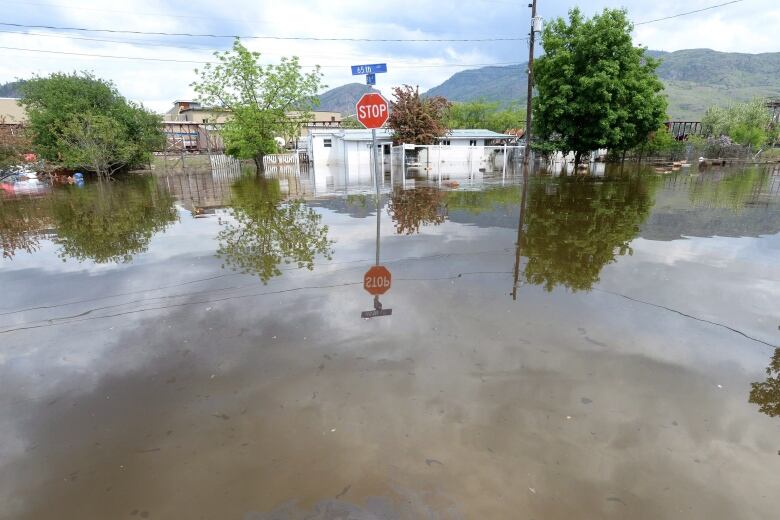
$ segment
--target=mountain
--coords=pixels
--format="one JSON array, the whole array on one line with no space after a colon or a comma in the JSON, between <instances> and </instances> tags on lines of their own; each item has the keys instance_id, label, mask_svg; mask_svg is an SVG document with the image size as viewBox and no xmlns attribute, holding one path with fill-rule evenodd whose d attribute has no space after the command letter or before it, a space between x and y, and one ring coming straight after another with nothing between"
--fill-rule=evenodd
<instances>
[{"instance_id":1,"label":"mountain","mask_svg":"<svg viewBox=\"0 0 780 520\"><path fill-rule=\"evenodd\" d=\"M0 97L15 98L21 98L20 87L26 82L23 80L18 81L14 81L2 84L0 84Z\"/></svg>"},{"instance_id":2,"label":"mountain","mask_svg":"<svg viewBox=\"0 0 780 520\"><path fill-rule=\"evenodd\" d=\"M648 51L648 54L663 60L657 72L665 85L669 104L668 112L671 119L700 120L707 108L715 104L722 105L749 100L755 97L780 97L780 53L749 54L720 52L707 49L692 49L672 52ZM468 101L483 98L489 101L498 101L504 104L515 103L525 103L527 85L526 80L526 64L510 66L494 66L458 72L440 85L429 90L425 95L441 95L452 101Z\"/></svg>"},{"instance_id":3,"label":"mountain","mask_svg":"<svg viewBox=\"0 0 780 520\"><path fill-rule=\"evenodd\" d=\"M661 59L662 63L658 70L659 77L664 81L669 102L669 115L674 119L699 120L710 105L726 105L736 102L748 101L756 97L780 97L780 53L747 54L739 53L726 53L705 49L691 49L672 52L649 51L649 54Z\"/></svg>"},{"instance_id":4,"label":"mountain","mask_svg":"<svg viewBox=\"0 0 780 520\"><path fill-rule=\"evenodd\" d=\"M379 91L370 86L358 83L351 83L323 92L319 97L320 104L317 110L339 112L345 116L355 114L355 106L360 97L365 93L373 92L379 93Z\"/></svg>"},{"instance_id":5,"label":"mountain","mask_svg":"<svg viewBox=\"0 0 780 520\"><path fill-rule=\"evenodd\" d=\"M527 91L527 62L526 64L505 66L493 66L461 71L456 73L442 84L427 91L425 96L442 96L453 102L471 101L483 98L490 101L498 101L506 105L513 103L525 103Z\"/></svg>"}]
</instances>

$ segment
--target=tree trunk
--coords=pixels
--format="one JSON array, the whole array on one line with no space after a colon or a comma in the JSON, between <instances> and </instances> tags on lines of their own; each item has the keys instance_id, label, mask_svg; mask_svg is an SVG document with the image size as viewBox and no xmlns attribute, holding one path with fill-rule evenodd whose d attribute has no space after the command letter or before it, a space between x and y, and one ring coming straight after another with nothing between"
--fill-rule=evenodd
<instances>
[{"instance_id":1,"label":"tree trunk","mask_svg":"<svg viewBox=\"0 0 780 520\"><path fill-rule=\"evenodd\" d=\"M625 161L626 153L626 150L623 150L622 152L621 163L622 165Z\"/></svg>"},{"instance_id":2,"label":"tree trunk","mask_svg":"<svg viewBox=\"0 0 780 520\"><path fill-rule=\"evenodd\" d=\"M575 172L578 167L580 163L581 156L581 152L580 151L576 151L575 153L574 166Z\"/></svg>"},{"instance_id":3,"label":"tree trunk","mask_svg":"<svg viewBox=\"0 0 780 520\"><path fill-rule=\"evenodd\" d=\"M262 159L263 161L263 156L264 155L260 154L254 157L254 160L256 167L258 173L263 171L263 164Z\"/></svg>"}]
</instances>

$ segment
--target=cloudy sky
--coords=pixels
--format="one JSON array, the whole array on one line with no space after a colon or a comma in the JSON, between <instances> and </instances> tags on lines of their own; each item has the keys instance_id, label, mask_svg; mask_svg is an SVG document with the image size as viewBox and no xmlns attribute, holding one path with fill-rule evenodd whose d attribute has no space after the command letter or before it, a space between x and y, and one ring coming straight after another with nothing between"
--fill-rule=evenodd
<instances>
[{"instance_id":1,"label":"cloudy sky","mask_svg":"<svg viewBox=\"0 0 780 520\"><path fill-rule=\"evenodd\" d=\"M389 73L378 78L381 89L404 83L419 84L422 90L435 86L459 70L483 65L518 63L528 59L526 41L412 42L321 41L266 38L283 37L398 39L515 39L527 36L530 14L526 0L396 0L388 3L351 0L126 0L117 3L100 0L0 0L0 83L37 74L43 75L56 71L88 70L115 82L125 96L164 112L174 99L190 98L195 66L210 59L212 51L229 47L232 39L202 35L234 35L267 37L244 40L248 47L263 53L264 60L273 61L282 56L298 55L304 65L321 64L327 86L334 87L352 81L349 64L388 62ZM637 25L634 42L662 51L706 47L722 51L758 53L779 51L780 3L776 0L745 0L676 19ZM608 7L625 7L634 22L638 23L727 2L723 0L598 0L579 3L587 15ZM564 15L575 3L571 0L539 0L539 14L546 19ZM119 32L71 31L30 26L68 27L164 33L187 33L196 36L173 36ZM121 59L116 56L146 59Z\"/></svg>"}]
</instances>

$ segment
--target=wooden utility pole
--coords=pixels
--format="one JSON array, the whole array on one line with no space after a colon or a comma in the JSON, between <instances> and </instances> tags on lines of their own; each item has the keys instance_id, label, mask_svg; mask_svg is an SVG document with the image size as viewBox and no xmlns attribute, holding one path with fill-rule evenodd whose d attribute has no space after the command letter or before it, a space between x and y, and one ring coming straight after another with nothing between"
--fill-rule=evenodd
<instances>
[{"instance_id":1,"label":"wooden utility pole","mask_svg":"<svg viewBox=\"0 0 780 520\"><path fill-rule=\"evenodd\" d=\"M531 123L532 119L532 101L533 79L534 45L535 47L535 26L536 10L537 4L536 0L532 0L529 6L532 10L529 37L528 81L527 90L527 101L525 137L526 143L524 154L524 164L528 164L530 153Z\"/></svg>"}]
</instances>

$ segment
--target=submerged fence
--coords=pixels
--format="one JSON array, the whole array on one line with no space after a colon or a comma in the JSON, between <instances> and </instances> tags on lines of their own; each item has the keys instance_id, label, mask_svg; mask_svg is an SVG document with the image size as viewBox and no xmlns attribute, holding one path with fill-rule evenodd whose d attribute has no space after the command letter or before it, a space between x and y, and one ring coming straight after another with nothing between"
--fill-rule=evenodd
<instances>
[{"instance_id":1,"label":"submerged fence","mask_svg":"<svg viewBox=\"0 0 780 520\"><path fill-rule=\"evenodd\" d=\"M391 148L390 159L390 172L392 177L403 172L403 178L409 177L431 177L439 180L450 178L471 178L484 173L505 173L510 170L514 171L516 165L522 162L524 151L524 146L511 145L499 146L460 146L438 145L398 145Z\"/></svg>"}]
</instances>

